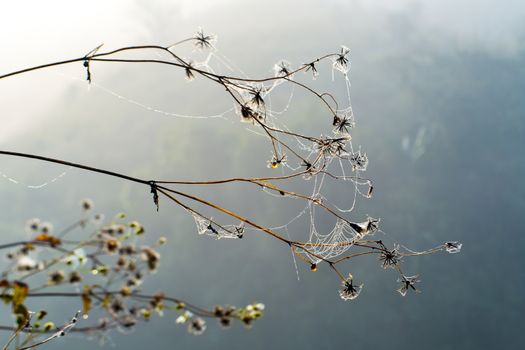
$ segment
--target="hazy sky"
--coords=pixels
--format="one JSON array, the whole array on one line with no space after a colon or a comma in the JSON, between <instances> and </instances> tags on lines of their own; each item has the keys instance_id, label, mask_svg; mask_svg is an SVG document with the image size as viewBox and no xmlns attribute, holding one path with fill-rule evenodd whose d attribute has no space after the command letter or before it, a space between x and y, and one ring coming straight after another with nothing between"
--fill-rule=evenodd
<instances>
[{"instance_id":1,"label":"hazy sky","mask_svg":"<svg viewBox=\"0 0 525 350\"><path fill-rule=\"evenodd\" d=\"M244 35L267 40L285 29L292 38L300 33L307 35L314 33L319 37L333 36L333 30L348 31L348 38L373 38L388 35L381 30L395 21L407 27L410 35L407 39L443 54L455 54L459 52L487 53L494 56L513 57L523 50L525 7L520 0L494 1L465 0L461 1L416 1L412 0L392 1L383 0L361 1L291 1L281 2L275 1L253 2L226 0L217 1L209 0L104 1L96 0L88 2L57 0L51 1L6 1L2 6L0 29L0 41L2 45L2 59L1 72L7 72L25 67L82 55L103 42L107 49L125 45L149 43L163 41L170 37L174 40L191 35L199 26L218 34L220 38L228 32L239 30L237 35L242 36L242 28L250 27ZM41 120L67 86L66 82L47 72L9 79L0 86L1 94L11 103L3 109L3 126L0 132L0 143L12 132L26 128L28 119L34 122ZM29 94L33 103L22 110L16 107L24 104ZM343 39L345 44L353 48L352 42L346 42L344 33L340 32L336 36ZM220 48L230 49L227 40ZM335 10L340 17L335 20L330 17L336 15ZM393 37L387 40L401 40ZM26 95L19 94L22 89ZM391 46L397 43L386 43Z\"/></svg>"}]
</instances>

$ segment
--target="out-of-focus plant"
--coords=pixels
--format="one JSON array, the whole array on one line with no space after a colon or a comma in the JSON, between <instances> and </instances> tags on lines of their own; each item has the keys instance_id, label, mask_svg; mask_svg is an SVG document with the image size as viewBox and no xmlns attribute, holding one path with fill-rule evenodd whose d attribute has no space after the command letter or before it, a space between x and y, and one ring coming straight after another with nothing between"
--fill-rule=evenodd
<instances>
[{"instance_id":1,"label":"out-of-focus plant","mask_svg":"<svg viewBox=\"0 0 525 350\"><path fill-rule=\"evenodd\" d=\"M232 110L254 133L268 140L271 158L260 161L272 171L280 170L272 175L189 181L179 180L143 179L108 170L64 160L0 149L2 155L40 160L104 174L143 185L151 194L153 203L158 211L163 200L174 203L193 217L199 234L222 238L241 238L248 233L262 233L289 246L294 255L312 271L316 271L319 264L326 264L340 280L339 296L344 300L356 299L363 287L352 274L343 272L345 262L361 256L375 256L383 268L395 270L398 275L399 293L404 296L410 292L418 292L419 277L406 275L402 267L403 258L445 251L451 253L459 252L462 243L451 241L427 250L416 252L394 242L389 244L374 235L381 231L378 218L366 217L358 221L350 218L359 197L372 198L373 181L363 176L369 162L367 155L352 144L352 134L356 122L349 95L350 87L348 73L350 68L349 49L343 46L336 52L324 55L294 68L284 59L274 65L274 75L261 78L219 74L209 64L211 58L216 57L215 36L199 32L194 36L168 46L151 45L133 46L102 52L102 45L79 57L29 68L2 75L0 79L67 64L82 63L86 71L86 82L93 83L93 64L155 64L182 71L188 81L204 78L222 89L233 104ZM30 286L20 279L2 279L5 297L19 320L14 337L30 329L32 335L36 318L23 306L26 298L53 295L41 293L39 289L64 285L82 277L78 271L72 275L50 268L58 263L36 262L25 255L32 249L45 249L66 254L80 265L77 255L82 251L84 263L90 263L90 271L105 279L104 283L87 284L82 290L62 296L82 297L84 313L95 303L109 315L103 327L122 327L163 311L167 303L180 312L177 322L188 323L191 333L199 334L205 329L204 316L217 317L225 324L237 318L248 325L262 313L262 304L256 304L240 309L224 307L208 311L160 294L144 295L136 293L134 286L151 270L155 270L159 254L151 248L127 248L127 237L135 237L143 226L114 223L99 228L86 241L70 242L47 232L39 232L31 242L20 242L12 258L18 261L8 271L20 272L20 262L29 269L23 276L50 272L49 281L40 287ZM304 210L289 222L305 216L309 221L309 234L306 240L292 240L288 234L288 225L274 227L259 223L257 217L249 217L185 190L194 186L213 187L234 183L243 183L257 187L278 198L294 199L304 203ZM287 127L280 119L286 108L279 112L272 110L270 100L282 84L305 91L324 109L325 127L316 135ZM345 85L347 98L341 103L332 92L320 91L312 85L323 65L328 65L334 80L338 74ZM327 181L333 181L340 190L350 188L351 194L344 208L329 201L322 189ZM209 55L202 61L182 57L176 50L185 43L193 43L197 51L209 51ZM333 230L319 233L314 219L322 212L334 221ZM300 193L291 189L294 182L312 185L311 194ZM58 330L52 336L75 329L76 317ZM127 301L140 303L134 310L122 304ZM102 262L100 255L114 257L112 263ZM230 219L228 223L212 218L214 214ZM125 283L115 290L110 288L116 281ZM88 327L88 331L97 330L100 325ZM136 270L128 270L132 260ZM88 246L94 250L86 253ZM120 314L115 309L127 311Z\"/></svg>"},{"instance_id":2,"label":"out-of-focus plant","mask_svg":"<svg viewBox=\"0 0 525 350\"><path fill-rule=\"evenodd\" d=\"M147 277L159 268L163 246L168 245L166 237L159 237L154 247L144 244L145 227L137 221L128 221L125 214L120 213L107 222L101 214L92 215L93 202L85 199L81 203L83 214L80 219L62 230L54 232L53 225L35 218L28 221L26 229L29 236L27 240L1 244L0 248L7 262L0 279L0 298L11 311L16 325L0 325L0 329L12 332L4 348L28 349L43 344L72 332L81 332L103 339L111 329L131 330L140 322L159 316L173 317L176 323L185 325L190 333L197 335L202 334L207 326L205 319L215 318L222 326L227 327L234 321L239 321L249 328L256 319L262 316L264 305L258 302L241 308L227 305L208 310L181 299L167 296L161 290L149 295L141 291L149 288ZM59 324L45 305L50 298L75 300L80 310L67 322ZM31 305L41 305L38 309L30 309L27 305L31 299ZM75 303L68 303L74 308Z\"/></svg>"}]
</instances>

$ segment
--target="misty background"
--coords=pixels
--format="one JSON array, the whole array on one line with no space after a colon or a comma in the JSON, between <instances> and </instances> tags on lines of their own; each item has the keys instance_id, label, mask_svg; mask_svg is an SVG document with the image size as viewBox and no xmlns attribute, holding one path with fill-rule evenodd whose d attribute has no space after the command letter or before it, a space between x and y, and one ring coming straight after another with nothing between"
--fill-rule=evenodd
<instances>
[{"instance_id":1,"label":"misty background","mask_svg":"<svg viewBox=\"0 0 525 350\"><path fill-rule=\"evenodd\" d=\"M306 349L348 347L359 349L462 349L517 348L524 342L525 310L524 233L520 220L525 209L525 120L525 62L524 41L525 5L520 1L323 1L134 1L68 1L4 3L0 17L1 73L83 55L104 42L104 51L128 45L153 44L165 45L193 35L199 27L218 35L217 48L250 76L267 76L276 62L284 58L297 65L345 45L351 49L351 94L357 125L352 137L371 159L367 174L375 182L374 198L360 201L352 218L358 221L366 214L379 218L386 235L410 248L425 249L453 239L464 242L463 252L406 259L407 271L421 274L421 294L399 297L395 273L381 269L375 258L355 260L346 267L365 284L362 294L353 302L344 302L338 297L339 280L324 266L312 274L305 265L299 265L299 282L288 247L263 235L249 234L242 240L217 240L197 235L193 220L181 209L164 200L157 214L147 188L91 173L46 163L1 156L0 172L29 185L43 183L66 171L66 176L40 189L31 189L0 178L0 231L5 243L25 236L25 221L34 216L53 222L56 227L65 227L78 218L80 199L88 197L94 200L97 211L110 216L121 211L144 224L152 241L162 234L168 238L159 272L147 281L148 293L159 289L199 305L265 303L267 313L248 331L238 324L225 331L212 321L201 337L192 336L169 314L140 325L133 334L112 333L112 341L117 348L268 349ZM87 87L84 67L79 63L0 80L0 149L60 158L144 178L179 179L210 179L238 175L255 176L268 173L265 161L272 156L266 140L248 132L234 119L180 119L157 114L118 98L95 86ZM163 66L92 64L93 82L128 98L167 111L206 116L231 109L231 102L218 88L201 81L185 82L183 73ZM194 189L194 193L235 208L269 227L284 224L299 207L276 201L256 190L240 186L226 186L219 189ZM311 99L297 91L285 116L287 125L316 135L321 124ZM42 347L52 349L94 349L97 342L70 335ZM57 299L47 303L56 321L72 315ZM330 69L325 69L315 87L332 86ZM346 194L332 188L334 201L345 203ZM289 93L283 89L283 101L275 100L276 106L284 106ZM306 238L305 233L289 231L293 239Z\"/></svg>"}]
</instances>

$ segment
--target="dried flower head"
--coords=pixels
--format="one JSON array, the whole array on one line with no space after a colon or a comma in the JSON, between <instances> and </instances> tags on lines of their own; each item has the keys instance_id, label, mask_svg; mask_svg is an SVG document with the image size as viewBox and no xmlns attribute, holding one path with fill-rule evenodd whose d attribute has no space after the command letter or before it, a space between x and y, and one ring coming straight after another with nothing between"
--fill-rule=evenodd
<instances>
[{"instance_id":1,"label":"dried flower head","mask_svg":"<svg viewBox=\"0 0 525 350\"><path fill-rule=\"evenodd\" d=\"M240 108L241 123L242 122L256 123L256 120L260 120L260 121L264 120L264 115L257 111L253 108L247 105L242 105Z\"/></svg>"},{"instance_id":2,"label":"dried flower head","mask_svg":"<svg viewBox=\"0 0 525 350\"><path fill-rule=\"evenodd\" d=\"M262 85L255 87L249 91L251 96L250 103L255 106L259 107L264 106L265 103L263 98L264 92L264 87L265 86Z\"/></svg>"},{"instance_id":3,"label":"dried flower head","mask_svg":"<svg viewBox=\"0 0 525 350\"><path fill-rule=\"evenodd\" d=\"M276 77L284 77L291 78L291 65L289 61L285 60L281 60L276 64L274 66L274 73Z\"/></svg>"},{"instance_id":4,"label":"dried flower head","mask_svg":"<svg viewBox=\"0 0 525 350\"><path fill-rule=\"evenodd\" d=\"M450 242L446 242L444 245L445 250L449 253L453 254L458 253L460 252L462 247L462 243L457 241L452 241Z\"/></svg>"},{"instance_id":5,"label":"dried flower head","mask_svg":"<svg viewBox=\"0 0 525 350\"><path fill-rule=\"evenodd\" d=\"M349 159L352 165L353 170L362 171L366 171L368 164L368 159L366 155L361 153L361 150L357 150L359 151L351 154Z\"/></svg>"},{"instance_id":6,"label":"dried flower head","mask_svg":"<svg viewBox=\"0 0 525 350\"><path fill-rule=\"evenodd\" d=\"M191 81L194 80L195 76L193 71L194 65L195 64L191 61L189 61L186 63L185 72L185 77L187 81Z\"/></svg>"},{"instance_id":7,"label":"dried flower head","mask_svg":"<svg viewBox=\"0 0 525 350\"><path fill-rule=\"evenodd\" d=\"M33 219L28 220L27 225L26 223L27 230L31 232L35 232L39 230L39 227L41 223L40 219L36 218L31 218Z\"/></svg>"},{"instance_id":8,"label":"dried flower head","mask_svg":"<svg viewBox=\"0 0 525 350\"><path fill-rule=\"evenodd\" d=\"M53 285L57 285L63 282L65 278L65 276L64 272L60 270L56 270L49 273L49 284Z\"/></svg>"},{"instance_id":9,"label":"dried flower head","mask_svg":"<svg viewBox=\"0 0 525 350\"><path fill-rule=\"evenodd\" d=\"M281 157L277 157L274 155L271 160L268 160L267 163L267 167L272 169L276 169L282 164L286 163L286 156L284 153Z\"/></svg>"},{"instance_id":10,"label":"dried flower head","mask_svg":"<svg viewBox=\"0 0 525 350\"><path fill-rule=\"evenodd\" d=\"M349 133L349 129L351 129L355 126L355 122L353 114L352 109L349 109L343 113L339 114L335 114L333 119L334 133L338 134L342 134L344 135Z\"/></svg>"},{"instance_id":11,"label":"dried flower head","mask_svg":"<svg viewBox=\"0 0 525 350\"><path fill-rule=\"evenodd\" d=\"M148 268L152 271L156 270L157 267L160 259L160 254L153 249L149 247L143 247L141 251L141 256L144 261L146 261Z\"/></svg>"},{"instance_id":12,"label":"dried flower head","mask_svg":"<svg viewBox=\"0 0 525 350\"><path fill-rule=\"evenodd\" d=\"M380 219L376 219L371 217L367 217L367 220L363 222L359 223L354 223L350 222L350 226L355 230L358 235L363 236L368 234L372 234L378 231L379 229L379 225Z\"/></svg>"},{"instance_id":13,"label":"dried flower head","mask_svg":"<svg viewBox=\"0 0 525 350\"><path fill-rule=\"evenodd\" d=\"M349 68L349 61L348 57L347 57L350 52L349 48L345 46L341 46L340 53L338 53L338 54L334 60L333 64L333 68L345 74L348 72Z\"/></svg>"},{"instance_id":14,"label":"dried flower head","mask_svg":"<svg viewBox=\"0 0 525 350\"><path fill-rule=\"evenodd\" d=\"M188 324L188 328L187 328L189 333L195 335L201 335L206 329L206 323L203 318L198 317L197 318L193 318Z\"/></svg>"},{"instance_id":15,"label":"dried flower head","mask_svg":"<svg viewBox=\"0 0 525 350\"><path fill-rule=\"evenodd\" d=\"M111 304L110 303L110 308L113 313L117 314L125 310L124 304L122 300L119 298L115 298L117 297L113 298Z\"/></svg>"},{"instance_id":16,"label":"dried flower head","mask_svg":"<svg viewBox=\"0 0 525 350\"><path fill-rule=\"evenodd\" d=\"M419 290L415 288L415 284L420 282L419 277L419 275L409 276L401 275L401 276L398 280L398 282L402 284L401 285L399 289L397 290L402 296L406 296L409 290L413 290L415 292L419 292Z\"/></svg>"},{"instance_id":17,"label":"dried flower head","mask_svg":"<svg viewBox=\"0 0 525 350\"><path fill-rule=\"evenodd\" d=\"M315 62L310 62L312 63L305 64L304 67L306 67L305 72L311 71L312 74L312 78L315 79L319 76L319 73L315 65Z\"/></svg>"},{"instance_id":18,"label":"dried flower head","mask_svg":"<svg viewBox=\"0 0 525 350\"><path fill-rule=\"evenodd\" d=\"M69 275L69 283L76 284L74 283L78 283L82 281L82 276L76 271L72 271Z\"/></svg>"},{"instance_id":19,"label":"dried flower head","mask_svg":"<svg viewBox=\"0 0 525 350\"><path fill-rule=\"evenodd\" d=\"M203 50L206 49L210 49L214 48L214 44L216 41L216 36L214 35L206 35L204 34L202 29L199 28L199 29L193 38L195 41L195 46L199 49Z\"/></svg>"},{"instance_id":20,"label":"dried flower head","mask_svg":"<svg viewBox=\"0 0 525 350\"><path fill-rule=\"evenodd\" d=\"M363 285L354 285L353 282L353 278L351 274L350 274L348 278L346 280L342 281L342 286L343 288L339 290L339 294L341 298L342 299L346 301L347 300L352 300L356 299L359 295L362 289Z\"/></svg>"},{"instance_id":21,"label":"dried flower head","mask_svg":"<svg viewBox=\"0 0 525 350\"><path fill-rule=\"evenodd\" d=\"M231 318L227 317L221 317L219 320L219 324L224 328L229 328L231 325Z\"/></svg>"},{"instance_id":22,"label":"dried flower head","mask_svg":"<svg viewBox=\"0 0 525 350\"><path fill-rule=\"evenodd\" d=\"M85 198L87 199L82 199L80 203L82 210L87 211L91 210L94 206L93 200Z\"/></svg>"},{"instance_id":23,"label":"dried flower head","mask_svg":"<svg viewBox=\"0 0 525 350\"><path fill-rule=\"evenodd\" d=\"M316 147L321 154L325 157L340 157L344 156L348 154L345 148L347 143L351 139L347 136L338 138L319 138L316 142Z\"/></svg>"},{"instance_id":24,"label":"dried flower head","mask_svg":"<svg viewBox=\"0 0 525 350\"><path fill-rule=\"evenodd\" d=\"M40 231L45 234L47 234L51 233L53 229L53 225L51 223L47 222L44 222L40 224Z\"/></svg>"},{"instance_id":25,"label":"dried flower head","mask_svg":"<svg viewBox=\"0 0 525 350\"><path fill-rule=\"evenodd\" d=\"M379 258L381 264L384 269L391 268L396 268L398 265L402 257L400 253L399 252L399 246L395 245L393 249L391 250L386 249L382 251L381 252Z\"/></svg>"},{"instance_id":26,"label":"dried flower head","mask_svg":"<svg viewBox=\"0 0 525 350\"><path fill-rule=\"evenodd\" d=\"M111 238L106 240L104 245L105 249L108 253L112 254L116 252L120 246L120 242L118 240Z\"/></svg>"},{"instance_id":27,"label":"dried flower head","mask_svg":"<svg viewBox=\"0 0 525 350\"><path fill-rule=\"evenodd\" d=\"M46 332L48 332L54 329L55 328L55 324L52 322L46 322L43 327L43 330Z\"/></svg>"}]
</instances>

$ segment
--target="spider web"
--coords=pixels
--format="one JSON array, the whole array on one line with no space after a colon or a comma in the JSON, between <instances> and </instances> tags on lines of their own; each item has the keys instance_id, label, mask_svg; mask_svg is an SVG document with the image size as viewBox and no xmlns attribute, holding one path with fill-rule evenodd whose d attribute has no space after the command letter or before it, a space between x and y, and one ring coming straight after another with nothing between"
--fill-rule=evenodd
<instances>
[{"instance_id":1,"label":"spider web","mask_svg":"<svg viewBox=\"0 0 525 350\"><path fill-rule=\"evenodd\" d=\"M20 180L18 180L0 171L0 176L9 182L16 185L22 186L29 189L41 189L52 183L53 183L66 176L67 172L68 171L64 171L44 182L39 184L28 184ZM68 170L72 169L68 166Z\"/></svg>"},{"instance_id":2,"label":"spider web","mask_svg":"<svg viewBox=\"0 0 525 350\"><path fill-rule=\"evenodd\" d=\"M341 204L332 203L324 192L327 177L326 173L319 173L303 179L306 184L310 180L310 198L315 198L342 215L347 215L354 211L359 197L369 198L371 194L371 181L361 177L362 173L366 171L368 160L359 146L356 151L351 140L346 143L348 150L348 157L344 159L325 153L323 159L324 169L336 177L336 181L346 188L350 195L348 200ZM299 212L284 224L274 226L269 229L282 233L290 239L294 231L290 227L300 221L306 221L309 228L305 243L311 255L305 250L301 252L312 262L319 262L320 258L328 259L340 256L352 247L354 243L375 232L367 230L360 232L351 227L347 220L337 218L332 229L328 233L318 229L316 223L316 206L309 201ZM265 102L263 113L265 126L291 133L294 129L287 126L283 118L294 102L296 86L292 84L286 84L289 89L284 106L275 107L272 98L274 93L285 85L282 80L275 80L269 83L239 83L247 89L236 89L242 101L247 101L251 98L247 91L254 89L261 91L261 96ZM217 239L226 238L240 238L236 231L240 227L231 224L220 226L205 216L192 212L198 234L210 236ZM204 61L195 63L200 67L211 72L220 71L225 69L247 79L248 75L215 47L213 51L207 55ZM337 61L328 62L332 71L332 81L336 81L336 74L342 75L346 97L346 106L335 111L339 114L348 117L351 130L355 125L355 117L350 97L350 81L348 75L349 67L343 67ZM175 117L192 118L196 119L215 118L229 119L229 117L242 114L237 106L215 115L198 116L184 115L172 112L166 112L154 107L148 106L110 91L105 91L119 98L153 112ZM289 136L286 141L293 143L293 147L305 160L312 161L320 152L317 145L296 136ZM286 161L280 169L282 176L301 169L300 162ZM253 124L245 127L246 131L271 141L270 137L258 126ZM263 192L274 197L283 197L271 188L263 188ZM276 148L281 155L285 152L284 147L277 143ZM246 227L246 230L259 231L255 228ZM292 253L298 278L297 264ZM341 134L334 131L335 136Z\"/></svg>"},{"instance_id":3,"label":"spider web","mask_svg":"<svg viewBox=\"0 0 525 350\"><path fill-rule=\"evenodd\" d=\"M206 235L211 236L217 239L225 238L236 239L242 238L244 233L244 223L241 222L239 225L220 225L213 222L213 219L209 219L193 211L193 212L190 211L193 218L199 235Z\"/></svg>"},{"instance_id":4,"label":"spider web","mask_svg":"<svg viewBox=\"0 0 525 350\"><path fill-rule=\"evenodd\" d=\"M335 156L332 144L320 145L293 134L293 128L287 126L284 119L293 104L298 87L283 80L275 80L268 82L260 83L240 82L240 86L259 90L266 104L261 110L264 115L264 122L268 127L286 132L280 138L285 141L305 160L313 163L319 156L323 171L312 172L301 180L305 184L310 184L309 196L337 213L340 217L331 216L335 222L331 230L320 229L316 223L318 206L310 201L291 218L281 225L275 225L270 228L289 237L297 235L291 226L301 221L306 221L308 228L308 237L294 237L294 239L302 239L311 254L304 250L304 254L310 261L315 262L340 256L350 249L354 243L372 232L360 233L349 224L351 214L355 209L359 197L370 198L372 185L370 180L360 177L366 171L368 159L360 147L355 148L347 132L339 130L330 130L326 135L319 138L328 142L329 138L341 137L345 145L345 157ZM91 82L90 86L120 100L149 112L167 117L198 120L219 119L235 122L237 118L243 119L239 107L235 106L219 112L207 115L191 115L163 109L124 95L97 82ZM348 128L353 135L356 121L350 95L349 65L342 65L337 60L326 62L332 74L332 84L337 85L342 79L345 94L344 105L338 106L328 98L327 103L333 106L335 112L349 120ZM218 239L225 238L241 238L245 228L241 225L216 223L209 217L190 211L195 222L197 233ZM241 77L247 78L246 74L215 47L201 61L193 61L194 66L209 72L220 72L227 70ZM301 170L303 166L300 161L289 159L280 166L280 172L283 176ZM345 197L344 203L333 203L324 188L334 181L338 184L338 198ZM273 142L260 126L252 124L245 127L248 132ZM284 104L278 107L272 100L273 94L279 94L282 101L282 90L286 88ZM237 89L233 88L243 101L248 101L250 97L246 89ZM66 172L41 185L25 185L31 188L41 188L63 177ZM289 153L281 143L273 144L279 154ZM262 192L275 197L283 196L270 188L264 188ZM78 81L83 79L56 73L64 77ZM302 73L297 73L290 79L303 79ZM20 182L0 173L5 178L14 183ZM174 59L166 55L157 54L164 59ZM283 60L276 67L290 64ZM246 226L246 230L259 230ZM348 196L342 194L344 190L348 191ZM314 73L313 80L319 81Z\"/></svg>"}]
</instances>

